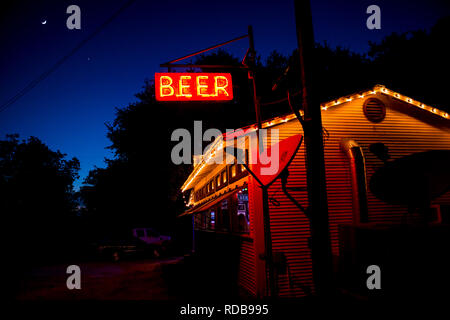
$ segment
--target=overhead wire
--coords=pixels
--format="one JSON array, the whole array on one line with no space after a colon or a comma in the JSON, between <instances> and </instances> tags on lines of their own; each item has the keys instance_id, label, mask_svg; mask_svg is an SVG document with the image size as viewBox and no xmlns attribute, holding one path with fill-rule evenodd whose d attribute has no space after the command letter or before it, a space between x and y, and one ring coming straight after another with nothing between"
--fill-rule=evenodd
<instances>
[{"instance_id":1,"label":"overhead wire","mask_svg":"<svg viewBox=\"0 0 450 320\"><path fill-rule=\"evenodd\" d=\"M129 0L120 7L120 8L103 23L92 32L89 36L84 39L67 54L60 59L51 67L40 75L7 101L1 105L0 109L0 113L7 109L35 87L44 80L55 71L65 62L84 46L88 42L104 29L108 25L114 20L132 4L135 0Z\"/></svg>"}]
</instances>

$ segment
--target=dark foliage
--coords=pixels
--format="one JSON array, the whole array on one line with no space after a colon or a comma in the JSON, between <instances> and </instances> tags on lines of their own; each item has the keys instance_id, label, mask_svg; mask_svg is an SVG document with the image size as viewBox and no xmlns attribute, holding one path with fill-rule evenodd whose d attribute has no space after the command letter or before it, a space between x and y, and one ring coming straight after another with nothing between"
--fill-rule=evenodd
<instances>
[{"instance_id":1,"label":"dark foliage","mask_svg":"<svg viewBox=\"0 0 450 320\"><path fill-rule=\"evenodd\" d=\"M75 209L76 203L73 191L73 181L78 178L79 162L77 158L66 160L65 155L58 151L52 151L36 137L31 137L27 140L19 141L17 135L8 135L6 140L0 140L0 159L1 193L3 198L2 205L8 213L20 215L19 219L33 219L40 220L57 218L69 214Z\"/></svg>"},{"instance_id":2,"label":"dark foliage","mask_svg":"<svg viewBox=\"0 0 450 320\"><path fill-rule=\"evenodd\" d=\"M447 95L447 78L450 70L449 57L449 48L446 40L450 31L450 16L438 21L430 32L418 31L399 34L393 34L387 37L379 44L372 43L368 54L371 59L370 64L370 78L373 82L383 84L392 89L423 102L437 107L443 110L450 111Z\"/></svg>"},{"instance_id":3,"label":"dark foliage","mask_svg":"<svg viewBox=\"0 0 450 320\"><path fill-rule=\"evenodd\" d=\"M52 151L37 138L31 137L27 140L19 141L18 135L8 135L5 140L0 140L0 210L3 219L2 230L4 252L10 261L14 261L18 267L24 268L57 258L61 258L70 251L77 240L75 226L77 222L76 216L77 199L73 189L73 182L78 177L79 161L75 158L65 159L66 155L58 151Z\"/></svg>"}]
</instances>

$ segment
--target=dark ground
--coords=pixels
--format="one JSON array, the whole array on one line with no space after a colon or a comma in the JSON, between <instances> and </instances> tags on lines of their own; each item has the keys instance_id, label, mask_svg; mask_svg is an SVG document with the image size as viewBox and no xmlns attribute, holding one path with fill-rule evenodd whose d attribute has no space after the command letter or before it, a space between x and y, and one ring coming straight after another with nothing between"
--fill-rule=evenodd
<instances>
[{"instance_id":1,"label":"dark ground","mask_svg":"<svg viewBox=\"0 0 450 320\"><path fill-rule=\"evenodd\" d=\"M183 258L175 257L173 258L140 260L136 261L102 262L89 262L80 264L81 274L81 290L69 290L66 286L67 276L66 271L67 265L57 265L38 267L25 274L21 282L21 287L17 299L22 300L137 300L166 300L171 299L167 282L163 274L163 269L168 265L180 263Z\"/></svg>"},{"instance_id":2,"label":"dark ground","mask_svg":"<svg viewBox=\"0 0 450 320\"><path fill-rule=\"evenodd\" d=\"M129 316L131 312L151 318L156 315L164 315L163 319L186 319L194 317L179 316L181 308L188 305L205 306L215 306L217 310L226 304L269 305L270 314L264 316L260 315L252 318L270 319L274 318L285 319L296 318L311 312L315 314L343 312L347 317L352 314L364 315L368 312L392 313L393 309L402 314L411 313L417 308L431 311L430 306L443 306L439 299L430 304L425 298L402 300L400 296L394 299L369 301L345 294L340 294L329 299L312 298L271 300L256 300L235 291L233 285L227 287L205 276L205 270L211 269L203 263L193 263L183 257L168 257L166 258L112 262L85 262L79 264L81 271L81 290L68 290L66 286L67 276L66 272L67 264L57 264L50 266L35 267L23 276L19 293L16 297L16 303L11 305L15 310L33 315L40 313L57 316L71 314L84 315L99 311L103 318L118 318L122 312ZM213 318L224 319L245 317L242 315L226 316L217 312ZM71 302L84 302L74 304ZM202 278L206 281L198 281Z\"/></svg>"}]
</instances>

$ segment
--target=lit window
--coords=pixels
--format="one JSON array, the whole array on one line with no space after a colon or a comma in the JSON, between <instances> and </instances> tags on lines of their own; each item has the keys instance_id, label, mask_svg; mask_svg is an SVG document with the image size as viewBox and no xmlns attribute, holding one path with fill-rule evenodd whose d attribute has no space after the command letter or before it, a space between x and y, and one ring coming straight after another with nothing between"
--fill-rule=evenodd
<instances>
[{"instance_id":1,"label":"lit window","mask_svg":"<svg viewBox=\"0 0 450 320\"><path fill-rule=\"evenodd\" d=\"M235 195L237 195L237 205L233 208L232 219L232 228L233 232L240 233L248 233L250 229L249 209L248 206L248 193L245 187Z\"/></svg>"},{"instance_id":2,"label":"lit window","mask_svg":"<svg viewBox=\"0 0 450 320\"><path fill-rule=\"evenodd\" d=\"M215 213L216 212L212 211L210 213L210 229L215 229Z\"/></svg>"},{"instance_id":3,"label":"lit window","mask_svg":"<svg viewBox=\"0 0 450 320\"><path fill-rule=\"evenodd\" d=\"M235 177L236 175L236 165L232 165L231 168L231 177Z\"/></svg>"}]
</instances>

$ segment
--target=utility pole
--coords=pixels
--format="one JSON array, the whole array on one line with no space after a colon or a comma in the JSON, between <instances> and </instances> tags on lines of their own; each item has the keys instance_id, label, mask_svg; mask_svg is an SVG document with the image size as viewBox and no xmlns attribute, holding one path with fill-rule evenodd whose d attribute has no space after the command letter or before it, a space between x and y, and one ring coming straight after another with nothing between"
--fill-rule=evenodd
<instances>
[{"instance_id":1,"label":"utility pole","mask_svg":"<svg viewBox=\"0 0 450 320\"><path fill-rule=\"evenodd\" d=\"M306 152L306 162L308 197L309 205L308 210L310 218L311 246L311 253L313 268L313 276L316 292L322 296L328 296L331 292L333 278L332 271L332 257L329 230L328 210L326 184L321 113L320 104L315 93L316 87L313 83L313 59L314 39L310 0L294 0L298 47L300 63L300 74L302 89L302 104L304 112L304 137Z\"/></svg>"},{"instance_id":2,"label":"utility pole","mask_svg":"<svg viewBox=\"0 0 450 320\"><path fill-rule=\"evenodd\" d=\"M262 128L262 125L260 109L260 101L256 91L256 85L254 75L254 69L256 62L256 52L254 47L254 43L253 30L251 25L249 25L248 28L249 45L248 58L248 64L249 68L248 73L248 78L251 80L252 84L253 98L255 109L256 118L258 130Z\"/></svg>"},{"instance_id":3,"label":"utility pole","mask_svg":"<svg viewBox=\"0 0 450 320\"><path fill-rule=\"evenodd\" d=\"M255 177L260 185L262 192L264 234L265 256L266 271L268 278L267 285L269 294L271 298L277 298L277 286L274 271L271 233L270 224L270 218L268 198L268 186L265 186ZM257 95L254 71L256 56L254 45L253 30L249 24L248 29L249 44L248 59L248 77L252 84L253 98L256 116L257 126L257 157L263 151L264 147L263 141L259 139L259 131L262 127L262 123L260 109L260 100ZM251 173L250 167L246 169Z\"/></svg>"}]
</instances>

